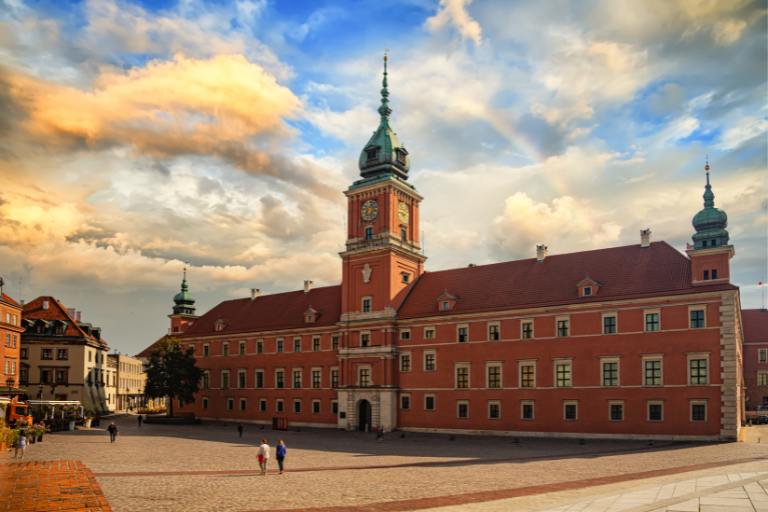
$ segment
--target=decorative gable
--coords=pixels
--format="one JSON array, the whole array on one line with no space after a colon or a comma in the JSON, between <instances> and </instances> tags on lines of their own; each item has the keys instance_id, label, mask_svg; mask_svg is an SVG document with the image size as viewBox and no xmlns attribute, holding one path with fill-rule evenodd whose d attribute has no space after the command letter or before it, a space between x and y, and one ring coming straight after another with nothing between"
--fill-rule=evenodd
<instances>
[{"instance_id":1,"label":"decorative gable","mask_svg":"<svg viewBox=\"0 0 768 512\"><path fill-rule=\"evenodd\" d=\"M578 296L583 298L584 297L589 297L597 295L601 284L588 276L587 276L577 283Z\"/></svg>"},{"instance_id":2,"label":"decorative gable","mask_svg":"<svg viewBox=\"0 0 768 512\"><path fill-rule=\"evenodd\" d=\"M318 315L318 311L315 309L310 305L304 313L304 322L309 324L310 323L315 323L317 320Z\"/></svg>"},{"instance_id":3,"label":"decorative gable","mask_svg":"<svg viewBox=\"0 0 768 512\"><path fill-rule=\"evenodd\" d=\"M439 311L449 311L453 310L457 301L457 297L449 293L446 288L437 298L437 305Z\"/></svg>"}]
</instances>

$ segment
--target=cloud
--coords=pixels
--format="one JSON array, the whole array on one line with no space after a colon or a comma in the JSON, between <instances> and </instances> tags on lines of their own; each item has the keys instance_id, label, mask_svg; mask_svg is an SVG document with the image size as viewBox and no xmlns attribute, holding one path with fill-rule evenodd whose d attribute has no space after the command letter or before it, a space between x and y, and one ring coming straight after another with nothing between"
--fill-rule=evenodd
<instances>
[{"instance_id":1,"label":"cloud","mask_svg":"<svg viewBox=\"0 0 768 512\"><path fill-rule=\"evenodd\" d=\"M479 46L482 42L482 30L480 24L470 16L467 10L467 6L471 4L473 0L440 0L440 7L437 13L426 20L425 26L429 31L434 32L438 31L450 26L457 30L463 41L469 39Z\"/></svg>"}]
</instances>

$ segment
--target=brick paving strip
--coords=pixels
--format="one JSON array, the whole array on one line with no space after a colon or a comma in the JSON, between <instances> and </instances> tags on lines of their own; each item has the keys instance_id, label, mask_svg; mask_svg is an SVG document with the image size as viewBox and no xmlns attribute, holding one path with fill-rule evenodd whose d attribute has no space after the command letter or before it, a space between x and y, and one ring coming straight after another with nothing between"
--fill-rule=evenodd
<instances>
[{"instance_id":1,"label":"brick paving strip","mask_svg":"<svg viewBox=\"0 0 768 512\"><path fill-rule=\"evenodd\" d=\"M291 468L290 473L385 469L443 467L481 465L501 463L557 460L562 458L564 454L548 454L548 455L517 457L471 459L384 464L354 465L296 468ZM259 469L246 469L244 470L189 470L167 471L134 471L112 472L97 472L93 474L98 477L137 477L160 476L204 476L227 475L256 475L261 473ZM589 457L599 455L619 455L642 451L650 451L647 445L633 449L615 450L596 450L578 453L578 457ZM650 450L663 450L670 447L682 445L679 443L670 442L657 444ZM564 456L574 455L569 453ZM270 473L276 471L270 469Z\"/></svg>"},{"instance_id":2,"label":"brick paving strip","mask_svg":"<svg viewBox=\"0 0 768 512\"><path fill-rule=\"evenodd\" d=\"M0 465L0 512L33 512L66 511L111 512L111 508L102 493L101 488L92 472L81 461L63 460L55 461L36 461L4 463Z\"/></svg>"},{"instance_id":3,"label":"brick paving strip","mask_svg":"<svg viewBox=\"0 0 768 512\"><path fill-rule=\"evenodd\" d=\"M296 512L300 511L319 512L356 512L360 511L379 512L394 512L407 511L485 502L548 493L557 492L643 479L670 475L758 461L764 461L765 457L751 457L724 461L666 468L662 469L592 478L580 480L566 481L523 487L450 495L374 503L352 506L304 507L300 508L259 510L258 512Z\"/></svg>"}]
</instances>

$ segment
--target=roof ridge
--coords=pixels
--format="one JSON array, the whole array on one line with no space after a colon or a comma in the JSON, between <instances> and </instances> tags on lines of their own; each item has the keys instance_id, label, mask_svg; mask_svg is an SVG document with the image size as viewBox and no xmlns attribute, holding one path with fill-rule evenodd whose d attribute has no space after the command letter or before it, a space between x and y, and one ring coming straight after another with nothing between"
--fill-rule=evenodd
<instances>
[{"instance_id":1,"label":"roof ridge","mask_svg":"<svg viewBox=\"0 0 768 512\"><path fill-rule=\"evenodd\" d=\"M287 291L266 294L262 294L253 299L249 297L244 297L229 299L221 302L218 304L238 302L241 301L246 301L257 300L260 298L273 297L281 295L286 295L295 293L308 294L314 291L333 288L337 288L341 287L341 284L334 285L329 285L316 287L312 288L307 292L302 289Z\"/></svg>"}]
</instances>

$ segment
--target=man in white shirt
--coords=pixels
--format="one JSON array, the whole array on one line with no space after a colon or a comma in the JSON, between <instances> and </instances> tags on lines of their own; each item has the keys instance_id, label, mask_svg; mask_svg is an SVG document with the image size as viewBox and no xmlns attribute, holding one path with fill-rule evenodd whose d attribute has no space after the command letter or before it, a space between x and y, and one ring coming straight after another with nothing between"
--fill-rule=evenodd
<instances>
[{"instance_id":1,"label":"man in white shirt","mask_svg":"<svg viewBox=\"0 0 768 512\"><path fill-rule=\"evenodd\" d=\"M269 459L270 455L270 447L267 443L267 439L261 439L261 444L258 448L258 460L262 475L266 475L267 469L267 463Z\"/></svg>"}]
</instances>

